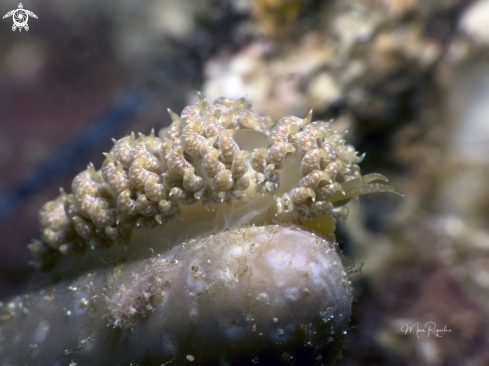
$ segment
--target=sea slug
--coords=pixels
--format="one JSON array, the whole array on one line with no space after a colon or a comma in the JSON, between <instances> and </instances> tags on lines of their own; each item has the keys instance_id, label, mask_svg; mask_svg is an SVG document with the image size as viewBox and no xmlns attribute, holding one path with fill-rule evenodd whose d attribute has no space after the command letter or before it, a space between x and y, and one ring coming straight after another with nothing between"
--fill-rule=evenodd
<instances>
[{"instance_id":1,"label":"sea slug","mask_svg":"<svg viewBox=\"0 0 489 366\"><path fill-rule=\"evenodd\" d=\"M336 217L347 217L346 202L360 195L373 192L399 192L390 186L371 182L387 179L379 174L361 175L358 164L362 159L326 121L311 122L312 111L304 118L288 116L275 122L252 111L244 98L237 100L221 98L211 105L199 94L199 102L185 108L179 116L169 110L173 123L155 135L130 135L115 141L99 171L92 165L75 177L70 193L63 192L40 210L42 238L29 244L36 268L51 273L53 279L66 278L37 292L22 295L0 306L0 365L72 364L93 365L119 364L147 365L168 363L183 364L276 364L330 364L339 354L348 327L351 303L350 285L334 235Z\"/></svg>"},{"instance_id":2,"label":"sea slug","mask_svg":"<svg viewBox=\"0 0 489 366\"><path fill-rule=\"evenodd\" d=\"M249 223L262 225L271 221L290 222L297 219L327 235L334 232L335 217L347 217L348 210L345 205L349 199L371 192L399 192L392 187L371 181L388 179L378 173L361 176L358 164L363 159L343 138L344 134L331 129L329 123L321 121L311 122L312 111L304 118L287 116L275 123L271 118L256 114L244 98L237 100L220 98L210 105L200 93L198 103L185 107L180 116L169 110L173 123L155 135L153 131L148 136L132 134L115 141L99 171L91 164L74 178L69 195L63 191L56 199L45 204L39 214L43 240L37 240L28 245L40 270L52 270L61 256L66 264L69 257L74 257L75 269L83 271L81 257L90 257L86 264L94 266L94 251L106 261L96 263L103 266L113 256L132 256L131 248L141 249L139 230L152 229L153 240L146 239L145 245L157 251L200 236L222 231Z\"/></svg>"}]
</instances>

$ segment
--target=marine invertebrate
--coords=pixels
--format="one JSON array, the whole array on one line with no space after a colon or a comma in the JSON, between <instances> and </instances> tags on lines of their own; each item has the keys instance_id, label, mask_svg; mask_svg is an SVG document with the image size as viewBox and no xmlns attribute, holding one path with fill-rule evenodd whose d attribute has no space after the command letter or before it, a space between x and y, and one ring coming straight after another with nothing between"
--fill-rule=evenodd
<instances>
[{"instance_id":1,"label":"marine invertebrate","mask_svg":"<svg viewBox=\"0 0 489 366\"><path fill-rule=\"evenodd\" d=\"M41 208L42 240L29 244L37 267L57 275L82 274L76 280L67 280L36 293L21 296L0 308L2 320L0 337L10 340L0 344L0 355L6 363L62 363L72 359L96 365L111 362L152 364L172 361L205 364L220 362L257 362L328 363L336 358L345 335L350 313L350 287L337 245L333 240L335 218L347 216L346 201L362 194L385 191L398 193L394 188L371 181L385 179L380 173L361 176L358 164L362 159L326 121L311 122L312 111L304 118L289 116L274 122L251 111L245 99L233 100L222 98L209 105L201 95L197 104L185 107L180 116L170 111L172 126L147 136L132 134L116 141L99 171L92 165L75 177L70 194L64 192ZM32 353L22 354L25 337L21 334L32 334ZM288 224L297 219L320 232ZM114 265L105 269L92 269L107 261Z\"/></svg>"},{"instance_id":2,"label":"marine invertebrate","mask_svg":"<svg viewBox=\"0 0 489 366\"><path fill-rule=\"evenodd\" d=\"M311 122L312 111L304 118L289 116L280 119L277 123L252 111L244 98L237 100L220 98L210 105L201 94L198 103L185 107L180 116L169 110L173 124L156 134L152 131L149 136L132 134L115 141L99 171L92 165L75 177L70 195L63 191L56 199L47 203L40 211L40 223L43 230L42 241L36 241L29 245L39 268L49 270L60 255L76 255L78 264L80 255L89 247L98 252L112 247L114 252L121 253L119 249L130 242L132 231L161 226L165 241L152 241L145 243L152 248L176 244L204 235L249 223L263 224L272 220L288 222L298 218L327 235L333 232L335 218L347 216L348 210L345 205L349 199L371 192L398 192L392 187L371 181L388 179L378 173L361 176L358 164L363 158L343 139L344 133L333 131L326 121ZM183 224L176 222L181 217Z\"/></svg>"}]
</instances>

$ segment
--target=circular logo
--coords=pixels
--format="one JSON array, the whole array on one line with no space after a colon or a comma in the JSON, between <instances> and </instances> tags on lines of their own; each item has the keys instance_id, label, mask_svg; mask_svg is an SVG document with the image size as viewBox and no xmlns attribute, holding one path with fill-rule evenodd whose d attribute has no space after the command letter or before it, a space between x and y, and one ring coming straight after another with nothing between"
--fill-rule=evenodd
<instances>
[{"instance_id":1,"label":"circular logo","mask_svg":"<svg viewBox=\"0 0 489 366\"><path fill-rule=\"evenodd\" d=\"M25 27L27 25L28 19L28 13L23 9L16 9L13 14L13 21L15 26L21 28Z\"/></svg>"}]
</instances>

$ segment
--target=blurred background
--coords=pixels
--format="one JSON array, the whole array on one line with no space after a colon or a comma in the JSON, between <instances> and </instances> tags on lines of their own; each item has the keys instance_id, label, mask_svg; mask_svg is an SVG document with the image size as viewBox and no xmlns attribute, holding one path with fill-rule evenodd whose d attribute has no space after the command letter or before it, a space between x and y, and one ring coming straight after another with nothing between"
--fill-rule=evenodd
<instances>
[{"instance_id":1,"label":"blurred background","mask_svg":"<svg viewBox=\"0 0 489 366\"><path fill-rule=\"evenodd\" d=\"M349 130L348 141L367 156L361 166L363 174L378 172L390 177L390 183L406 194L404 198L386 194L363 195L360 206L350 203L350 217L337 228L340 245L356 264L364 263L362 277L354 283L353 317L345 350L337 365L489 365L489 99L489 0L190 0L104 1L26 0L22 5L39 17L29 19L29 31L12 31L12 17L0 21L0 301L29 288L36 272L27 264L30 256L25 245L40 235L37 219L40 206L57 196L60 186L69 191L74 175L92 161L99 168L104 155L112 146L110 138L119 138L133 131L147 134L170 124L167 107L179 113L184 106L194 101L199 90L211 101L220 96L238 98L246 95L257 112L277 119L288 114L303 116L313 107L313 120L333 120L336 130ZM448 330L438 335L401 331L417 322L420 328L433 321L438 329ZM18 7L17 1L1 0L0 16Z\"/></svg>"}]
</instances>

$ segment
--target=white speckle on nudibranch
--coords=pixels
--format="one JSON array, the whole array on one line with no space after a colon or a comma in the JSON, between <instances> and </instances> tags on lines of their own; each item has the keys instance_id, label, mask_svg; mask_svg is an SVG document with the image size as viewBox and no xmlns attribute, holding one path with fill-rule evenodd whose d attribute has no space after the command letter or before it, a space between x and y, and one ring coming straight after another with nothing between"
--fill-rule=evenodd
<instances>
[{"instance_id":1,"label":"white speckle on nudibranch","mask_svg":"<svg viewBox=\"0 0 489 366\"><path fill-rule=\"evenodd\" d=\"M0 305L0 364L104 365L111 364L250 364L331 364L341 351L351 312L351 290L340 252L333 235L336 217L347 218L347 200L371 192L399 192L390 186L371 182L388 179L379 174L361 175L357 164L364 158L343 140L343 134L332 130L328 122L311 122L312 111L304 118L286 116L276 123L251 111L245 99L235 100L220 98L210 105L200 94L198 103L184 108L180 116L169 110L172 124L155 135L132 134L115 141L99 171L91 164L72 181L72 194L62 190L59 196L42 207L39 215L43 238L29 244L37 269L51 272L53 278L68 277L63 281ZM28 344L36 344L35 351L24 352ZM294 225L299 220L304 226Z\"/></svg>"}]
</instances>

